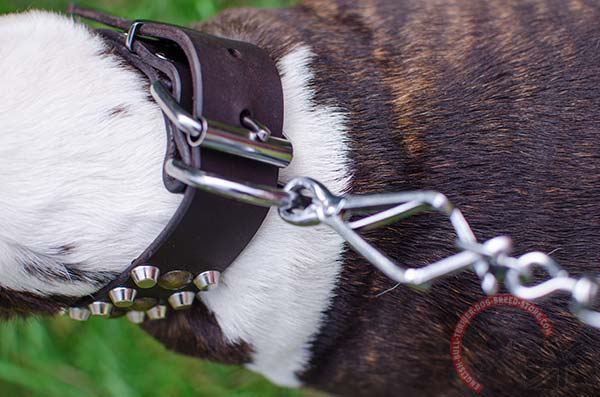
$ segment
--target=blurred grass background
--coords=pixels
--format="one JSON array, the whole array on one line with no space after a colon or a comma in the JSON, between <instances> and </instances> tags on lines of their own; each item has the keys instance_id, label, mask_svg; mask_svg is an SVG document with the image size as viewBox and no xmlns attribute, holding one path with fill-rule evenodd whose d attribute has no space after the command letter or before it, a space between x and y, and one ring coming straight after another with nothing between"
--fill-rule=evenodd
<instances>
[{"instance_id":1,"label":"blurred grass background","mask_svg":"<svg viewBox=\"0 0 600 397\"><path fill-rule=\"evenodd\" d=\"M93 319L86 323L78 323L66 318L20 320L0 325L0 397L148 397L157 396L180 397L214 397L225 396L248 397L275 397L316 395L311 392L277 388L261 377L240 367L223 366L177 355L170 352L125 319L109 320ZM153 19L179 24L188 24L210 17L225 8L238 6L269 7L289 5L295 0L128 0L94 1L82 0L79 4L97 8L134 19ZM65 11L69 0L0 0L0 14L35 8Z\"/></svg>"},{"instance_id":2,"label":"blurred grass background","mask_svg":"<svg viewBox=\"0 0 600 397\"><path fill-rule=\"evenodd\" d=\"M92 0L0 0L0 13L14 12L34 8L41 8L64 12L70 2L74 2L83 6L87 6L103 10L133 19L153 19L178 24L190 24L212 16L225 8L238 7L278 7L290 5L298 0L108 0L104 1Z\"/></svg>"}]
</instances>

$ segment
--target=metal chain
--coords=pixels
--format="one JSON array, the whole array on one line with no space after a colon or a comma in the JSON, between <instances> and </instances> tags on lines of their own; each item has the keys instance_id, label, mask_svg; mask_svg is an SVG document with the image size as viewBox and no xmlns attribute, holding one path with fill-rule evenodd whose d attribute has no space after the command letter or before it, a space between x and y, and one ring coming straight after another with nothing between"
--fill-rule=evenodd
<instances>
[{"instance_id":1,"label":"metal chain","mask_svg":"<svg viewBox=\"0 0 600 397\"><path fill-rule=\"evenodd\" d=\"M293 195L286 205L279 207L279 214L287 222L300 226L323 224L327 225L340 235L350 246L391 279L402 284L422 286L438 278L466 270L474 270L480 279L483 291L490 296L498 291L498 276L505 274L504 283L510 293L523 299L534 300L561 291L569 293L572 299L571 310L584 323L600 328L600 313L590 308L598 296L599 286L597 281L587 277L577 278L570 277L549 255L539 252L528 253L516 258L509 255L513 247L509 237L497 237L482 243L478 243L469 225L459 210L453 206L443 194L431 191L338 196L333 194L319 182L309 178L298 178L289 182L283 189ZM418 213L432 210L447 215L456 233L459 253L420 268L404 268L393 261L355 232L361 229L374 229ZM527 283L536 267L548 274L544 280L536 284ZM351 220L351 214L368 214L357 220ZM304 200L298 200L296 196L301 196Z\"/></svg>"},{"instance_id":2,"label":"metal chain","mask_svg":"<svg viewBox=\"0 0 600 397\"><path fill-rule=\"evenodd\" d=\"M337 196L317 181L304 177L291 180L282 190L231 180L190 167L176 160L167 160L164 170L171 176L191 186L235 200L265 207L278 207L280 216L289 223L300 226L326 224L340 235L352 248L390 278L402 284L421 286L441 277L461 271L472 270L480 277L482 290L489 295L498 292L498 277L505 273L504 283L511 294L524 299L533 300L561 291L570 293L572 299L571 310L582 321L600 329L600 313L591 308L598 296L599 284L595 279L570 277L549 255L539 252L527 253L517 258L511 257L512 243L509 237L498 237L479 243L461 212L441 193L431 191ZM187 134L190 146L202 146L280 167L288 166L292 158L292 144L284 139L272 138L269 129L250 117L241 117L246 131L235 128L227 128L211 141L208 123L205 118L196 119L182 108L159 81L151 86L151 94L166 115L177 128ZM440 212L448 217L456 233L459 253L420 268L404 268L396 263L360 236L356 231L363 229L374 229L418 213L431 210ZM127 48L132 50L136 32L144 21L137 21L131 25L127 37ZM526 283L536 267L546 272L547 278L537 284ZM365 217L351 221L352 213L366 213ZM258 143L269 143L265 148Z\"/></svg>"},{"instance_id":3,"label":"metal chain","mask_svg":"<svg viewBox=\"0 0 600 397\"><path fill-rule=\"evenodd\" d=\"M235 200L259 206L279 208L279 214L285 221L298 226L325 224L334 230L356 251L391 279L402 284L422 286L438 278L461 271L472 270L479 276L483 292L491 296L498 291L498 277L505 273L505 284L510 293L524 299L533 300L561 291L570 293L572 299L571 310L582 321L600 329L600 313L591 308L599 293L599 283L594 279L584 277L577 279L569 276L549 255L539 252L531 252L517 258L510 256L512 241L507 237L497 237L480 244L459 209L455 208L443 194L431 191L336 196L320 183L307 177L297 178L287 183L283 190L228 179L190 167L171 158L165 164L166 173L188 185ZM272 137L269 129L248 115L242 115L242 124L246 130L218 123L223 130L211 137L207 120L202 117L196 118L186 112L159 80L151 85L151 94L171 122L187 135L190 146L201 146L279 167L288 166L292 159L292 146L288 140ZM360 236L356 230L377 228L418 213L431 210L439 212L448 217L456 233L459 253L420 268L403 268ZM132 51L137 29L145 22L137 21L131 25L127 37L127 48ZM546 272L547 278L537 284L526 283L536 267ZM366 213L366 217L351 220L352 213Z\"/></svg>"},{"instance_id":4,"label":"metal chain","mask_svg":"<svg viewBox=\"0 0 600 397\"><path fill-rule=\"evenodd\" d=\"M473 270L481 280L481 287L485 294L492 295L499 291L498 278L504 275L504 283L510 293L523 299L534 300L561 291L569 293L572 299L570 310L584 323L600 328L600 312L592 309L600 290L598 281L588 277L572 278L548 255L541 252L531 252L517 258L510 256L512 249L512 241L509 237L499 236L482 243L477 242L475 235L459 209L453 206L443 194L432 191L425 191L356 195L335 195L319 182L307 177L292 179L282 190L226 179L188 166L178 161L168 160L165 167L166 172L173 177L191 186L238 201L265 207L277 207L281 218L290 224L301 226L324 224L330 227L346 241L351 247L387 276L398 283L416 286L426 286L435 279L462 271ZM457 236L456 244L460 252L431 264L418 268L403 268L360 236L357 230L371 230L426 211L437 211L447 216ZM528 283L536 267L548 274L544 280L536 284ZM351 218L353 214L364 216L358 219Z\"/></svg>"}]
</instances>

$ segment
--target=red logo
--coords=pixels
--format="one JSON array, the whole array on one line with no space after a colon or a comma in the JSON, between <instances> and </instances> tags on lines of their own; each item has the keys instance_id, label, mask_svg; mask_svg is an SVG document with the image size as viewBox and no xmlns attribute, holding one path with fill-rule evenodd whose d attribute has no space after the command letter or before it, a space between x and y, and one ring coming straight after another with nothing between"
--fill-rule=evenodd
<instances>
[{"instance_id":1,"label":"red logo","mask_svg":"<svg viewBox=\"0 0 600 397\"><path fill-rule=\"evenodd\" d=\"M460 377L467 386L477 393L481 392L484 386L471 374L464 364L462 353L462 339L472 320L479 314L488 309L493 307L504 306L515 307L527 312L536 320L542 332L545 337L550 337L554 335L554 330L549 319L540 308L528 301L508 294L502 294L485 298L477 302L464 312L455 327L451 341L451 354L455 369Z\"/></svg>"}]
</instances>

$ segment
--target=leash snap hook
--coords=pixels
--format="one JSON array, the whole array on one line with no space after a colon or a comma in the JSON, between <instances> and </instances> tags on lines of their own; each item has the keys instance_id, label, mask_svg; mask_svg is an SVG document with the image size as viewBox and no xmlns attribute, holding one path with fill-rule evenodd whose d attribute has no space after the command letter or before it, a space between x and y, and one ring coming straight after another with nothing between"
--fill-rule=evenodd
<instances>
[{"instance_id":1,"label":"leash snap hook","mask_svg":"<svg viewBox=\"0 0 600 397\"><path fill-rule=\"evenodd\" d=\"M343 207L344 199L333 194L322 184L310 178L304 177L300 177L292 180L284 187L284 191L290 193L299 197L294 206L286 207L280 207L279 213L283 220L289 223L299 226L308 226L317 225L321 223L329 224L330 219L334 217L339 217Z\"/></svg>"}]
</instances>

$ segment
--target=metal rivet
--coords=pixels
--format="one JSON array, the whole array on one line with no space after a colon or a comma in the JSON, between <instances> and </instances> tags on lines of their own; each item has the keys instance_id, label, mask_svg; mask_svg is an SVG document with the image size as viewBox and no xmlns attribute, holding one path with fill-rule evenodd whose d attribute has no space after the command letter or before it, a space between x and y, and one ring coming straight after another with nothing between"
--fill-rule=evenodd
<instances>
[{"instance_id":1,"label":"metal rivet","mask_svg":"<svg viewBox=\"0 0 600 397\"><path fill-rule=\"evenodd\" d=\"M146 312L147 315L150 320L156 320L163 319L166 317L167 307L164 305L157 305Z\"/></svg>"},{"instance_id":2,"label":"metal rivet","mask_svg":"<svg viewBox=\"0 0 600 397\"><path fill-rule=\"evenodd\" d=\"M150 309L158 304L158 299L150 297L141 297L136 299L131 307L132 310L137 311L145 311Z\"/></svg>"},{"instance_id":3,"label":"metal rivet","mask_svg":"<svg viewBox=\"0 0 600 397\"><path fill-rule=\"evenodd\" d=\"M159 276L160 271L158 267L152 266L139 266L134 268L131 272L131 276L133 280L137 286L144 289L153 287L157 284Z\"/></svg>"},{"instance_id":4,"label":"metal rivet","mask_svg":"<svg viewBox=\"0 0 600 397\"><path fill-rule=\"evenodd\" d=\"M129 307L133 304L137 291L131 288L123 287L118 287L113 289L109 292L109 296L111 300L116 307L122 308Z\"/></svg>"},{"instance_id":5,"label":"metal rivet","mask_svg":"<svg viewBox=\"0 0 600 397\"><path fill-rule=\"evenodd\" d=\"M107 302L96 301L88 305L88 307L90 311L93 316L105 317L109 317L112 313L113 305Z\"/></svg>"},{"instance_id":6,"label":"metal rivet","mask_svg":"<svg viewBox=\"0 0 600 397\"><path fill-rule=\"evenodd\" d=\"M168 300L173 309L177 310L181 310L190 308L193 304L194 299L195 297L195 293L190 291L184 291L182 292L178 292L171 295Z\"/></svg>"},{"instance_id":7,"label":"metal rivet","mask_svg":"<svg viewBox=\"0 0 600 397\"><path fill-rule=\"evenodd\" d=\"M194 283L200 291L207 291L217 287L218 286L221 275L220 271L207 271L200 274L194 279Z\"/></svg>"},{"instance_id":8,"label":"metal rivet","mask_svg":"<svg viewBox=\"0 0 600 397\"><path fill-rule=\"evenodd\" d=\"M177 290L185 287L191 283L192 279L192 273L185 271L175 270L163 275L159 279L158 283L161 288L172 290Z\"/></svg>"},{"instance_id":9,"label":"metal rivet","mask_svg":"<svg viewBox=\"0 0 600 397\"><path fill-rule=\"evenodd\" d=\"M145 312L141 311L136 311L135 310L127 312L127 317L129 321L135 324L140 324L144 322L145 316Z\"/></svg>"},{"instance_id":10,"label":"metal rivet","mask_svg":"<svg viewBox=\"0 0 600 397\"><path fill-rule=\"evenodd\" d=\"M88 309L79 307L73 307L69 309L69 317L74 320L81 321L87 321L89 318L91 313Z\"/></svg>"}]
</instances>

